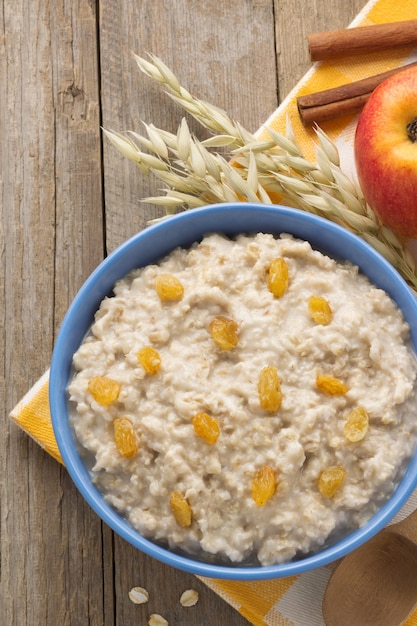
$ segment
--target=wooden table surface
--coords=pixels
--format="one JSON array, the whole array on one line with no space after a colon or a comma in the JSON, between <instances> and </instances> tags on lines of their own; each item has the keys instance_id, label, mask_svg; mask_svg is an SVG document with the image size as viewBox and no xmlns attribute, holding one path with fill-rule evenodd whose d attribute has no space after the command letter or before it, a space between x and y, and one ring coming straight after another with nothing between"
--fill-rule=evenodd
<instances>
[{"instance_id":1,"label":"wooden table surface","mask_svg":"<svg viewBox=\"0 0 417 626\"><path fill-rule=\"evenodd\" d=\"M191 92L220 106L252 132L260 126L310 66L306 38L309 33L346 27L364 4L364 0L244 0L237 2L213 0L3 0L1 7L0 99L1 125L0 328L2 335L0 366L2 425L0 432L0 516L0 624L7 626L120 625L147 625L149 613L160 613L174 626L242 626L248 622L193 575L184 574L146 557L113 534L84 503L65 470L7 418L14 405L49 366L55 336L67 307L84 280L104 256L159 213L140 199L158 193L158 182L143 175L102 138L101 128L141 130L141 120L175 132L184 113L155 84L138 70L131 54L152 52L162 58ZM138 585L149 589L151 599L146 606L133 605L127 591ZM178 598L187 587L200 591L199 604L187 610L180 606Z\"/></svg>"}]
</instances>

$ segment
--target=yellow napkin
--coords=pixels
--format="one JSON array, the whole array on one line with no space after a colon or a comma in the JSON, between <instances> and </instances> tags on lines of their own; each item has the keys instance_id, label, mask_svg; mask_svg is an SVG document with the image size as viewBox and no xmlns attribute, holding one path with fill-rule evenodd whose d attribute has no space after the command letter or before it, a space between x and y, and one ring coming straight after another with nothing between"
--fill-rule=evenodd
<instances>
[{"instance_id":1,"label":"yellow napkin","mask_svg":"<svg viewBox=\"0 0 417 626\"><path fill-rule=\"evenodd\" d=\"M256 582L240 582L203 579L206 584L228 602L255 626L324 626L321 609L321 599L330 574L329 568L322 568L305 574L284 579ZM299 119L296 102L298 96L361 79L402 65L417 59L417 49L410 53L391 51L377 54L373 53L365 57L347 58L333 62L316 63L278 108L264 124L285 133L286 117L290 119L298 142L307 157L314 160L314 133L304 128ZM58 461L62 462L52 429L48 401L48 371L43 376L14 409L10 417L49 453ZM383 23L417 18L416 0L371 0L355 19L351 26ZM323 128L336 143L340 151L342 165L347 173L354 174L352 148L356 118L351 117L326 123ZM417 495L416 491L394 521L404 517L417 507ZM417 612L406 621L406 626L417 626Z\"/></svg>"}]
</instances>

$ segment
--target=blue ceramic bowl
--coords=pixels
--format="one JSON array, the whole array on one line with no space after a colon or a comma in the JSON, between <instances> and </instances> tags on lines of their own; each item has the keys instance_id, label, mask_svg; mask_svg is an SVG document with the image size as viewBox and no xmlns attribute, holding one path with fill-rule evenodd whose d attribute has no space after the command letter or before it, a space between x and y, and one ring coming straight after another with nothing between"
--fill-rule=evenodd
<instances>
[{"instance_id":1,"label":"blue ceramic bowl","mask_svg":"<svg viewBox=\"0 0 417 626\"><path fill-rule=\"evenodd\" d=\"M341 539L336 543L302 559L272 566L228 566L199 561L193 558L178 554L143 537L107 503L91 481L89 473L81 458L70 426L67 393L66 389L71 375L72 358L92 324L94 315L104 297L111 293L114 283L134 268L154 263L177 246L187 247L210 232L222 232L230 236L246 232L290 233L299 238L308 240L313 247L335 258L350 261L359 266L374 284L383 289L397 302L411 328L413 345L417 352L417 299L403 280L388 262L371 247L358 237L330 222L307 213L281 206L236 203L215 205L182 213L149 227L127 241L107 257L90 276L77 294L66 315L59 332L53 354L50 373L50 405L54 431L63 460L78 489L95 512L119 535L138 549L167 564L186 571L208 577L238 580L257 580L275 578L298 574L326 564L342 557L365 542L386 525L407 500L417 484L417 453L413 456L401 481L389 499L364 526Z\"/></svg>"}]
</instances>

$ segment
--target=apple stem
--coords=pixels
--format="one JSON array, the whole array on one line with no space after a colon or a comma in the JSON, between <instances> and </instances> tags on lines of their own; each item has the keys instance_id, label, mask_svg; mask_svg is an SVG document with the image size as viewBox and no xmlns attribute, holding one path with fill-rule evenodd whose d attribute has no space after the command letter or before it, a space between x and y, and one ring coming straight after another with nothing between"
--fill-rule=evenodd
<instances>
[{"instance_id":1,"label":"apple stem","mask_svg":"<svg viewBox=\"0 0 417 626\"><path fill-rule=\"evenodd\" d=\"M409 138L413 143L417 141L417 116L413 121L408 124L406 128L408 135Z\"/></svg>"}]
</instances>

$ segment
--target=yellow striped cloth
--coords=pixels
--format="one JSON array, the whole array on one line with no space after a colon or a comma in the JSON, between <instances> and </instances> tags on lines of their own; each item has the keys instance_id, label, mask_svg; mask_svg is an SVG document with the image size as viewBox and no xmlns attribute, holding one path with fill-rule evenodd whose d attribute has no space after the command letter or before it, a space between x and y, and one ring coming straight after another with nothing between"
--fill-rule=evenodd
<instances>
[{"instance_id":1,"label":"yellow striped cloth","mask_svg":"<svg viewBox=\"0 0 417 626\"><path fill-rule=\"evenodd\" d=\"M308 573L283 579L257 582L241 582L201 579L211 588L243 615L248 621L256 626L324 626L321 608L322 595L330 575L330 569L322 568ZM316 63L264 124L284 134L287 116L305 156L314 160L314 132L304 128L299 119L296 102L298 96L361 79L417 60L417 49L410 52L389 51L381 53ZM11 414L11 418L58 461L62 462L51 425L48 400L48 371L18 404ZM351 25L356 26L391 22L417 18L417 0L370 0ZM325 123L323 128L339 147L342 165L346 173L354 174L352 149L356 118L348 117ZM394 520L402 519L417 507L417 491ZM406 626L417 626L417 612L406 621Z\"/></svg>"}]
</instances>

